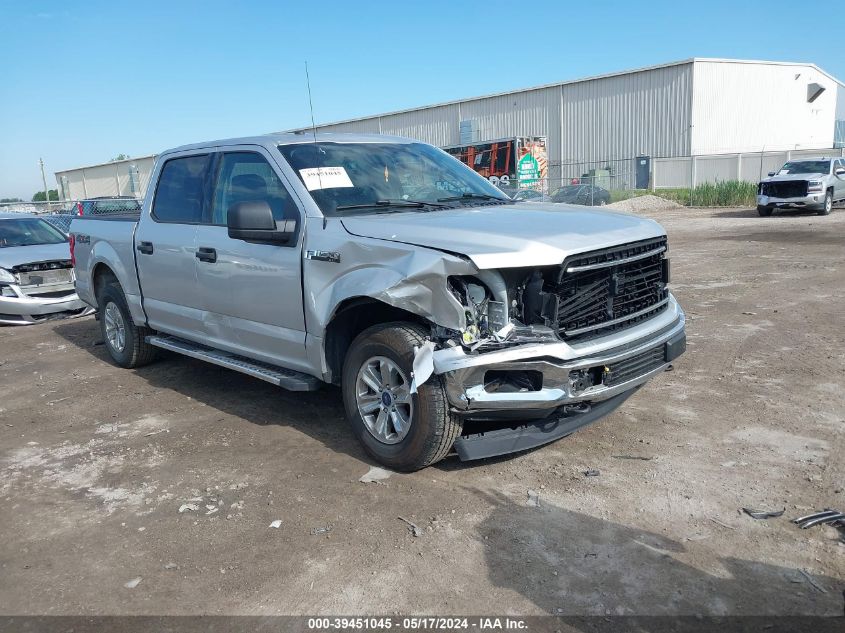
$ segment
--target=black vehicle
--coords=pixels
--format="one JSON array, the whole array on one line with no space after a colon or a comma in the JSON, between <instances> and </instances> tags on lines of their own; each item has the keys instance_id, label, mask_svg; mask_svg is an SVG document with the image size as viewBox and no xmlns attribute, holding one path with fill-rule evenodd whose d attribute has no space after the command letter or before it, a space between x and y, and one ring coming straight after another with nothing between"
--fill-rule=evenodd
<instances>
[{"instance_id":1,"label":"black vehicle","mask_svg":"<svg viewBox=\"0 0 845 633\"><path fill-rule=\"evenodd\" d=\"M597 186L585 184L563 186L551 195L551 201L557 203L563 203L590 206L603 206L610 203L610 194L607 190Z\"/></svg>"}]
</instances>

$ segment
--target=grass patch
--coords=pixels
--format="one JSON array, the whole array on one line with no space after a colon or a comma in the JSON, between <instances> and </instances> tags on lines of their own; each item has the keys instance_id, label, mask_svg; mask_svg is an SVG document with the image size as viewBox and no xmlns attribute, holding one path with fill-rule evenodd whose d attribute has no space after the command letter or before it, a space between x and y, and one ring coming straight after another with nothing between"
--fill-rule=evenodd
<instances>
[{"instance_id":1,"label":"grass patch","mask_svg":"<svg viewBox=\"0 0 845 633\"><path fill-rule=\"evenodd\" d=\"M696 186L691 192L689 188L661 189L655 193L660 196L686 206L703 207L721 207L752 206L756 205L756 197L757 185L753 183L737 181L723 181L715 183L704 183Z\"/></svg>"},{"instance_id":2,"label":"grass patch","mask_svg":"<svg viewBox=\"0 0 845 633\"><path fill-rule=\"evenodd\" d=\"M705 207L722 207L755 206L757 185L753 183L737 181L723 181L715 183L704 183L697 186L692 191L688 188L662 188L655 191L647 190L610 190L611 202L617 202L645 195L654 195L677 203L684 206Z\"/></svg>"}]
</instances>

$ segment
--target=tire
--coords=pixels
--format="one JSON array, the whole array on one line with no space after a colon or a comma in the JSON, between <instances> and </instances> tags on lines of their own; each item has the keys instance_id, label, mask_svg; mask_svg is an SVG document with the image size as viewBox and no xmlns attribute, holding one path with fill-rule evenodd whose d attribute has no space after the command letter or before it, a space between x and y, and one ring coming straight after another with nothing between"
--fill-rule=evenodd
<instances>
[{"instance_id":1,"label":"tire","mask_svg":"<svg viewBox=\"0 0 845 633\"><path fill-rule=\"evenodd\" d=\"M762 217L770 217L773 212L773 208L769 206L758 205L757 208L758 214Z\"/></svg>"},{"instance_id":2,"label":"tire","mask_svg":"<svg viewBox=\"0 0 845 633\"><path fill-rule=\"evenodd\" d=\"M153 361L156 355L156 348L146 342L146 336L154 332L148 328L135 325L128 308L126 300L119 283L112 278L102 285L97 295L98 310L103 341L108 353L116 364L125 368L132 368L145 365Z\"/></svg>"},{"instance_id":3,"label":"tire","mask_svg":"<svg viewBox=\"0 0 845 633\"><path fill-rule=\"evenodd\" d=\"M461 420L450 412L443 382L439 376L433 375L411 395L409 391L415 346L421 346L425 340L425 332L421 327L408 323L388 323L371 327L360 334L352 343L345 358L342 374L342 388L345 411L354 433L370 456L384 466L399 471L415 471L440 461L448 454L462 430ZM386 383L378 370L375 374L381 387L373 386L373 374L367 372L368 368L379 370L387 366L390 378ZM384 415L381 440L377 432L381 415ZM377 406L366 418L362 409ZM385 389L388 393L385 401Z\"/></svg>"},{"instance_id":4,"label":"tire","mask_svg":"<svg viewBox=\"0 0 845 633\"><path fill-rule=\"evenodd\" d=\"M824 206L817 212L819 216L820 215L825 216L830 214L832 209L833 201L833 194L831 190L827 190L824 201Z\"/></svg>"}]
</instances>

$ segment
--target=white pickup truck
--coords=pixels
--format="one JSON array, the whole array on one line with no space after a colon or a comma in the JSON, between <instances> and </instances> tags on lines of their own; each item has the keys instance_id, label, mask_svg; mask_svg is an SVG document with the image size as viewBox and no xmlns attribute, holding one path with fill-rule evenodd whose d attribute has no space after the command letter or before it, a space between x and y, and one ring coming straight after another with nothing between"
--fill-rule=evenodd
<instances>
[{"instance_id":1,"label":"white pickup truck","mask_svg":"<svg viewBox=\"0 0 845 633\"><path fill-rule=\"evenodd\" d=\"M158 157L140 216L77 217L70 227L78 296L98 310L107 350L118 365L131 368L150 361L160 347L243 372L292 390L316 390L323 382L340 384L351 429L375 459L393 469L416 470L440 460L452 450L466 460L523 450L556 440L610 413L685 350L685 316L670 292L666 233L657 223L629 215L562 205L513 201L460 162L430 145L397 137L322 134L317 136L288 134L201 143L164 152Z\"/></svg>"}]
</instances>

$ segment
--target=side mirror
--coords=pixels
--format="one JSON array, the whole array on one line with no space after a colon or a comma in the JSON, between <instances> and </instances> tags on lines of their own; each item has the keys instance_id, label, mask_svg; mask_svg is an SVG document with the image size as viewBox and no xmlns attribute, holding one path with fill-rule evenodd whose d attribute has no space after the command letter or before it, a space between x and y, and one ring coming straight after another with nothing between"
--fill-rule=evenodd
<instances>
[{"instance_id":1,"label":"side mirror","mask_svg":"<svg viewBox=\"0 0 845 633\"><path fill-rule=\"evenodd\" d=\"M845 168L841 167L837 167L835 170L835 175L840 176L841 176L845 175Z\"/></svg>"},{"instance_id":2,"label":"side mirror","mask_svg":"<svg viewBox=\"0 0 845 633\"><path fill-rule=\"evenodd\" d=\"M229 207L227 217L228 237L251 242L284 244L290 242L296 231L296 220L285 220L277 222L273 217L272 210L267 201L254 201L237 203Z\"/></svg>"},{"instance_id":3,"label":"side mirror","mask_svg":"<svg viewBox=\"0 0 845 633\"><path fill-rule=\"evenodd\" d=\"M768 171L768 176L770 177L774 176L776 172L772 171L770 171L769 173Z\"/></svg>"}]
</instances>

